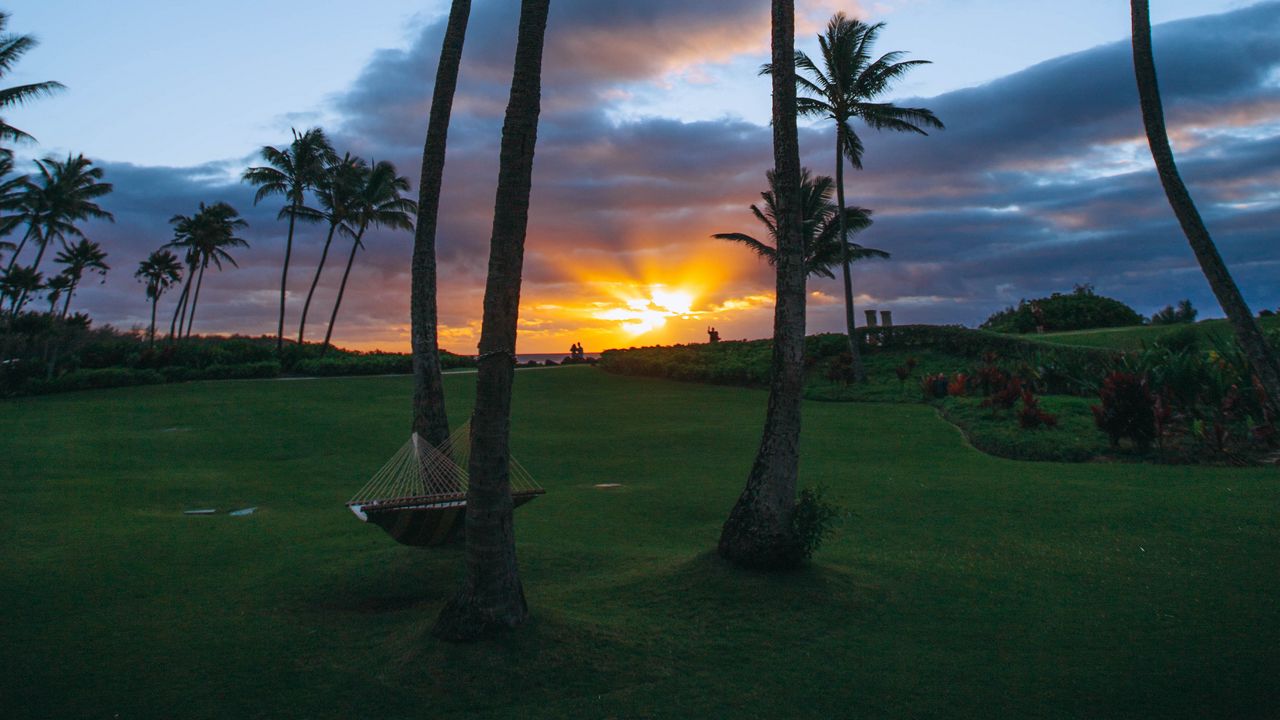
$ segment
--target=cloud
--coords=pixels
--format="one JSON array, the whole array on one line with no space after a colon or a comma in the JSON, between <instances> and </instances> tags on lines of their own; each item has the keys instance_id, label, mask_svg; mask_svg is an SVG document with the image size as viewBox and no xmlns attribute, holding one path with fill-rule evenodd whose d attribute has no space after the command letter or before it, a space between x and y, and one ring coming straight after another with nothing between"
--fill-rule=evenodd
<instances>
[{"instance_id":1,"label":"cloud","mask_svg":"<svg viewBox=\"0 0 1280 720\"><path fill-rule=\"evenodd\" d=\"M1057 58L988 84L900 104L930 107L948 126L926 137L866 133L865 171L847 174L850 201L876 210L876 224L859 241L893 252L894 260L857 267L855 279L860 306L895 310L896 322L978 322L1003 305L1086 282L1147 312L1187 296L1207 313L1215 305L1167 206L1146 149L1126 42ZM771 326L769 269L749 254L708 237L712 232L756 229L745 207L756 200L771 160L771 129L733 118L694 122L658 117L617 120L610 110L638 83L658 84L740 56L767 53L768 7L757 1L610 3L565 0L553 6L524 286L523 351L558 350L572 342L632 344L592 314L622 301L608 289L629 283L641 294L655 284L695 291L694 313L634 342L698 341L707 318L727 337L763 337ZM1165 102L1181 168L1245 294L1256 308L1280 305L1275 229L1280 223L1280 196L1275 189L1280 162L1279 3L1157 26L1155 48ZM275 199L254 209L249 188L227 182L243 161L188 168L106 167L118 190L108 203L119 223L93 226L91 235L107 244L115 268L105 284L87 289L76 301L104 321L127 325L146 321L141 288L129 278L133 264L168 238L168 216L193 210L198 201L229 200L246 214L253 248L240 254L241 266L207 279L197 330L273 333L284 232ZM497 169L498 138L510 77L515 18L508 3L480 1L474 9L451 132L439 235L442 338L455 351L470 352L477 336ZM391 161L415 181L443 21L425 26L408 49L380 52L331 110L343 123L332 130L340 149ZM410 236L374 230L357 261L334 337L348 346L406 347ZM292 329L323 241L320 227L300 228L290 281ZM837 284L812 283L811 330L837 330L843 324ZM320 288L310 338L322 333L349 245L341 241ZM831 173L829 130L815 125L801 133L805 163L817 172Z\"/></svg>"}]
</instances>

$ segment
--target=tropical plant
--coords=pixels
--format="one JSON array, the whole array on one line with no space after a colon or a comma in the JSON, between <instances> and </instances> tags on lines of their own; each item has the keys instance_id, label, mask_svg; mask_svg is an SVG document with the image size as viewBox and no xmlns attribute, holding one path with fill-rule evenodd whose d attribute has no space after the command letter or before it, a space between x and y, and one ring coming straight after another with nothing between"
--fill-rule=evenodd
<instances>
[{"instance_id":1,"label":"tropical plant","mask_svg":"<svg viewBox=\"0 0 1280 720\"><path fill-rule=\"evenodd\" d=\"M441 187L446 157L448 130L471 6L470 0L453 0L439 60L423 154L419 187L418 213L412 262L411 299L411 337L414 361L413 431L433 445L441 445L449 436L449 423L445 408L438 339L436 236Z\"/></svg>"},{"instance_id":2,"label":"tropical plant","mask_svg":"<svg viewBox=\"0 0 1280 720\"><path fill-rule=\"evenodd\" d=\"M7 236L24 222L25 217L22 211L28 186L29 178L25 175L10 176L14 169L13 157L0 149L0 178L4 178L0 183L0 237ZM15 250L16 246L12 243L0 240L0 250Z\"/></svg>"},{"instance_id":3,"label":"tropical plant","mask_svg":"<svg viewBox=\"0 0 1280 720\"><path fill-rule=\"evenodd\" d=\"M289 218L285 257L282 270L277 346L278 351L283 350L283 335L287 290L287 281L296 220L315 221L321 217L305 205L307 191L316 187L324 175L326 166L336 161L336 155L322 128L312 128L301 134L292 129L293 140L289 147L282 149L265 145L260 151L266 166L248 168L242 175L242 180L256 186L255 205L269 196L283 195L287 202L278 215L278 219Z\"/></svg>"},{"instance_id":4,"label":"tropical plant","mask_svg":"<svg viewBox=\"0 0 1280 720\"><path fill-rule=\"evenodd\" d=\"M839 266L846 254L855 261L870 258L889 258L891 254L877 249L864 247L846 240L848 248L840 248L836 206L830 202L833 191L833 181L827 176L811 177L807 169L801 168L801 204L804 230L806 274L834 278L832 268ZM770 190L760 193L764 203L763 209L753 204L750 208L754 216L765 227L772 245L745 233L716 233L712 237L742 244L772 265L776 265L777 219L777 204L774 172L767 171ZM846 238L872 225L871 210L858 207L846 208Z\"/></svg>"},{"instance_id":5,"label":"tropical plant","mask_svg":"<svg viewBox=\"0 0 1280 720\"><path fill-rule=\"evenodd\" d=\"M207 206L202 202L195 216L175 215L169 222L174 225L174 240L164 246L183 248L186 252L188 267L188 276L180 304L185 317L185 336L190 336L206 268L212 263L220 271L224 261L238 267L228 248L248 247L248 242L234 235L236 231L247 226L247 222L240 218L238 211L224 201ZM184 337L183 323L179 323L177 337ZM194 295L190 295L193 274L195 276ZM189 309L184 306L186 297L190 297Z\"/></svg>"},{"instance_id":6,"label":"tropical plant","mask_svg":"<svg viewBox=\"0 0 1280 720\"><path fill-rule=\"evenodd\" d=\"M70 302L86 271L93 271L104 277L110 267L105 263L106 253L98 243L85 239L81 239L66 248L55 257L56 261L66 266L61 274L67 277L70 282L66 290L66 299L59 317L66 318Z\"/></svg>"},{"instance_id":7,"label":"tropical plant","mask_svg":"<svg viewBox=\"0 0 1280 720\"><path fill-rule=\"evenodd\" d=\"M796 101L793 0L772 0L773 137L776 232L776 296L769 396L762 439L744 488L724 524L718 544L719 555L736 564L769 569L791 567L803 561L805 548L794 527L798 475L801 405L804 380L805 332L805 249Z\"/></svg>"},{"instance_id":8,"label":"tropical plant","mask_svg":"<svg viewBox=\"0 0 1280 720\"><path fill-rule=\"evenodd\" d=\"M41 288L45 294L45 298L50 304L48 314L52 317L56 316L56 307L58 302L65 294L69 296L69 292L73 284L72 278L64 271L50 278L44 284Z\"/></svg>"},{"instance_id":9,"label":"tropical plant","mask_svg":"<svg viewBox=\"0 0 1280 720\"><path fill-rule=\"evenodd\" d=\"M1264 390L1266 404L1272 417L1280 417L1280 356L1266 341L1258 323L1226 266L1178 171L1168 137L1152 48L1148 0L1131 0L1131 27L1135 74L1146 133L1157 170L1168 200L1215 296L1233 328L1239 345L1246 355Z\"/></svg>"},{"instance_id":10,"label":"tropical plant","mask_svg":"<svg viewBox=\"0 0 1280 720\"><path fill-rule=\"evenodd\" d=\"M19 59L38 45L38 41L30 35L18 35L5 32L10 14L0 10L0 79L9 74ZM0 89L0 112L22 105L29 101L52 94L64 88L63 84L53 81L45 81ZM0 143L30 140L34 140L31 135L10 125L0 117ZM2 151L7 155L9 151Z\"/></svg>"},{"instance_id":11,"label":"tropical plant","mask_svg":"<svg viewBox=\"0 0 1280 720\"><path fill-rule=\"evenodd\" d=\"M154 346L157 307L159 299L165 291L182 279L182 266L177 257L170 250L160 249L151 253L146 260L140 262L134 276L141 282L145 283L146 296L151 302L151 318L148 333L148 346Z\"/></svg>"},{"instance_id":12,"label":"tropical plant","mask_svg":"<svg viewBox=\"0 0 1280 720\"><path fill-rule=\"evenodd\" d=\"M1198 312L1193 306L1189 299L1182 299L1175 305L1169 305L1153 314L1151 318L1151 324L1156 325L1188 324L1195 322Z\"/></svg>"},{"instance_id":13,"label":"tropical plant","mask_svg":"<svg viewBox=\"0 0 1280 720\"><path fill-rule=\"evenodd\" d=\"M335 233L339 232L346 237L354 239L355 235L349 224L353 210L353 205L361 189L366 183L370 172L367 162L360 158L352 157L348 152L340 161L330 164L316 188L316 196L319 206L319 214L329 225L327 236L318 265L304 304L299 327L298 344L303 345L306 324L311 304L320 280Z\"/></svg>"},{"instance_id":14,"label":"tropical plant","mask_svg":"<svg viewBox=\"0 0 1280 720\"><path fill-rule=\"evenodd\" d=\"M32 267L16 265L11 265L0 279L0 300L7 300L11 301L10 310L11 319L16 319L21 311L21 299L25 299L29 295L39 291L43 286L44 280L43 275Z\"/></svg>"},{"instance_id":15,"label":"tropical plant","mask_svg":"<svg viewBox=\"0 0 1280 720\"><path fill-rule=\"evenodd\" d=\"M431 632L438 637L455 641L477 640L523 625L529 613L517 566L509 475L510 467L509 436L521 281L534 155L541 104L542 58L550 0L522 0L511 92L503 128L479 353L476 397L471 424L471 447L466 512L466 571L461 589L445 604Z\"/></svg>"},{"instance_id":16,"label":"tropical plant","mask_svg":"<svg viewBox=\"0 0 1280 720\"><path fill-rule=\"evenodd\" d=\"M347 223L355 226L351 250L334 305L322 348L322 355L328 349L337 317L357 251L363 246L363 239L367 230L372 226L413 231L412 214L416 212L416 202L401 196L411 188L407 177L398 176L395 166L387 161L379 161L362 176L363 183L351 198Z\"/></svg>"},{"instance_id":17,"label":"tropical plant","mask_svg":"<svg viewBox=\"0 0 1280 720\"><path fill-rule=\"evenodd\" d=\"M818 63L803 52L795 52L796 82L802 96L797 101L798 113L808 117L821 117L834 121L836 128L836 172L835 181L839 222L845 219L844 164L846 158L855 169L861 169L864 146L852 123L852 119L858 118L870 129L927 134L924 127L943 129L943 123L928 109L899 107L892 103L877 100L914 67L930 62L922 60L900 60L904 53L896 50L873 60L873 49L884 23L869 25L838 13L830 19L825 34L818 36L821 53ZM842 263L847 333L858 381L866 378L854 333L855 321L850 264L854 258L846 254ZM762 72L769 73L776 65L776 61L763 67ZM842 226L839 236L847 234Z\"/></svg>"}]
</instances>

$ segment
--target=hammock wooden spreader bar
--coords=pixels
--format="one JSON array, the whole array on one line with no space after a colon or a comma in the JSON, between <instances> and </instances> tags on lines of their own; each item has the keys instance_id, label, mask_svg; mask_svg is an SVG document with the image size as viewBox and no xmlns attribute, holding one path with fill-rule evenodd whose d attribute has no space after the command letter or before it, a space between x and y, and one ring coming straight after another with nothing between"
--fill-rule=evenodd
<instances>
[{"instance_id":1,"label":"hammock wooden spreader bar","mask_svg":"<svg viewBox=\"0 0 1280 720\"><path fill-rule=\"evenodd\" d=\"M414 546L431 546L444 544L461 534L465 514L470 444L469 423L459 428L438 448L414 435L346 504L360 520L377 525L399 543ZM546 492L513 457L509 472L513 504L517 507Z\"/></svg>"}]
</instances>

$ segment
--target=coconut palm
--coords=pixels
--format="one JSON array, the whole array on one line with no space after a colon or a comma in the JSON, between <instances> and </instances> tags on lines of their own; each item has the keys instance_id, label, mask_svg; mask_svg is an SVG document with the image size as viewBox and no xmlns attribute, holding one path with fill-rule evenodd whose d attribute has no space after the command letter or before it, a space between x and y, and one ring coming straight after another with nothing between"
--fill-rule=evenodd
<instances>
[{"instance_id":1,"label":"coconut palm","mask_svg":"<svg viewBox=\"0 0 1280 720\"><path fill-rule=\"evenodd\" d=\"M805 248L805 265L807 274L834 279L832 269L842 264L846 249L853 261L871 258L890 258L890 253L847 241L848 247L843 251L838 240L840 225L836 220L837 208L831 201L833 190L833 180L826 176L812 177L807 169L801 168L801 202ZM765 206L750 205L752 213L765 228L773 244L766 243L746 233L718 233L711 237L738 243L745 246L774 266L777 258L776 247L778 232L778 207L774 172L769 170L766 174L771 189L760 194ZM845 209L846 218L844 226L849 236L871 226L871 210L858 207Z\"/></svg>"},{"instance_id":2,"label":"coconut palm","mask_svg":"<svg viewBox=\"0 0 1280 720\"><path fill-rule=\"evenodd\" d=\"M1266 341L1256 320L1222 258L1178 171L1167 134L1151 42L1148 0L1131 0L1132 40L1135 72L1146 133L1157 170L1168 200L1215 296L1233 328L1236 338L1262 385L1271 417L1280 419L1280 359Z\"/></svg>"},{"instance_id":3,"label":"coconut palm","mask_svg":"<svg viewBox=\"0 0 1280 720\"><path fill-rule=\"evenodd\" d=\"M182 266L177 257L169 250L160 249L151 253L148 258L140 263L134 275L139 281L145 283L146 296L151 302L151 318L148 333L148 346L154 346L157 306L160 298L164 292L182 279Z\"/></svg>"},{"instance_id":4,"label":"coconut palm","mask_svg":"<svg viewBox=\"0 0 1280 720\"><path fill-rule=\"evenodd\" d=\"M54 259L59 263L65 265L62 275L66 276L70 281L61 317L65 318L69 309L70 302L86 271L93 271L104 277L110 267L105 263L106 253L98 243L83 239L72 244L58 254Z\"/></svg>"},{"instance_id":5,"label":"coconut palm","mask_svg":"<svg viewBox=\"0 0 1280 720\"><path fill-rule=\"evenodd\" d=\"M39 249L32 267L38 270L49 244L56 239L65 247L69 238L85 238L76 223L94 219L114 222L113 214L101 208L96 201L113 191L113 185L102 181L104 171L82 155L69 155L64 162L51 156L35 161L38 171L34 181L27 182L21 192L21 199L16 201L23 222L27 224L28 230L11 262L15 262L26 242L34 241Z\"/></svg>"},{"instance_id":6,"label":"coconut palm","mask_svg":"<svg viewBox=\"0 0 1280 720\"><path fill-rule=\"evenodd\" d=\"M924 108L905 108L877 100L912 69L930 61L918 60L900 60L904 53L896 50L873 60L873 47L884 24L868 25L838 12L829 22L825 33L818 37L821 54L817 62L801 51L795 53L798 89L802 95L797 102L798 112L805 117L822 117L833 121L836 126L836 166L835 183L840 220L846 207L844 191L844 163L846 158L855 169L862 169L863 144L852 122L856 117L870 129L927 134L925 128L944 129L943 123L929 110ZM856 339L852 285L849 264L855 259L848 255L842 262L847 333L855 378L860 382L866 378ZM766 65L762 72L770 72L772 65Z\"/></svg>"},{"instance_id":7,"label":"coconut palm","mask_svg":"<svg viewBox=\"0 0 1280 720\"><path fill-rule=\"evenodd\" d=\"M360 158L353 157L348 153L339 161L328 166L325 175L316 188L316 197L320 207L318 213L329 225L321 257L303 307L299 329L298 344L303 344L309 310L327 260L327 256L336 232L354 240L355 234L349 225L355 200L359 191L365 184L369 171L367 162Z\"/></svg>"},{"instance_id":8,"label":"coconut palm","mask_svg":"<svg viewBox=\"0 0 1280 720\"><path fill-rule=\"evenodd\" d=\"M287 290L287 280L296 220L315 221L319 219L319 215L305 206L307 191L315 188L325 173L326 166L336 160L336 155L322 128L312 128L301 134L292 129L293 140L289 147L283 149L267 146L261 148L261 155L267 166L252 167L244 171L242 180L258 187L254 200L255 205L268 196L283 195L287 202L278 215L278 219L288 218L289 222L281 284L277 350L281 352L283 345L283 332Z\"/></svg>"},{"instance_id":9,"label":"coconut palm","mask_svg":"<svg viewBox=\"0 0 1280 720\"><path fill-rule=\"evenodd\" d=\"M374 164L364 176L364 183L357 190L351 201L348 222L355 227L351 250L328 326L321 353L327 351L357 251L362 247L365 233L372 226L413 231L412 215L416 212L417 206L415 202L401 196L411 188L407 177L397 176L395 166L386 160Z\"/></svg>"},{"instance_id":10,"label":"coconut palm","mask_svg":"<svg viewBox=\"0 0 1280 720\"><path fill-rule=\"evenodd\" d=\"M436 232L449 125L471 6L470 0L453 0L438 64L420 175L418 210L412 266L411 299L411 334L414 376L413 431L433 445L441 445L449 436L449 424L444 405L444 390L439 356L436 251Z\"/></svg>"},{"instance_id":11,"label":"coconut palm","mask_svg":"<svg viewBox=\"0 0 1280 720\"><path fill-rule=\"evenodd\" d=\"M762 439L744 488L723 527L717 548L720 555L734 564L763 568L792 567L803 559L801 545L792 525L798 477L805 324L805 249L796 101L793 0L772 0L773 131L775 161L773 187L775 197L777 282L770 390Z\"/></svg>"},{"instance_id":12,"label":"coconut palm","mask_svg":"<svg viewBox=\"0 0 1280 720\"><path fill-rule=\"evenodd\" d=\"M436 636L455 641L476 640L520 626L529 617L519 572L515 549L511 491L509 440L519 302L534 156L540 110L542 56L550 0L522 0L511 92L503 128L479 353L476 397L471 424L471 449L466 511L466 574L460 590L445 604L432 631Z\"/></svg>"},{"instance_id":13,"label":"coconut palm","mask_svg":"<svg viewBox=\"0 0 1280 720\"><path fill-rule=\"evenodd\" d=\"M8 74L23 56L38 45L38 41L30 35L18 35L5 32L11 14L0 11L0 79ZM47 81L4 88L0 90L0 112L22 105L31 100L52 94L64 88L63 84L52 81ZM29 141L34 139L29 134L10 125L0 118L0 142Z\"/></svg>"},{"instance_id":14,"label":"coconut palm","mask_svg":"<svg viewBox=\"0 0 1280 720\"><path fill-rule=\"evenodd\" d=\"M228 251L229 248L248 247L248 242L234 235L236 231L247 226L247 222L240 218L238 211L224 201L208 206L201 202L197 213L193 216L176 215L169 221L175 226L175 239L164 247L179 247L186 250L188 261L188 278L183 294L190 296L190 309L185 311L185 334L180 324L177 337L190 336L194 323L194 319L205 271L211 263L220 271L224 261L238 268L237 263ZM194 294L190 294L193 273L195 277Z\"/></svg>"},{"instance_id":15,"label":"coconut palm","mask_svg":"<svg viewBox=\"0 0 1280 720\"><path fill-rule=\"evenodd\" d=\"M0 151L0 178L4 178L0 183L0 237L7 236L24 222L23 208L29 179L26 175L10 176L14 169L13 157ZM7 241L0 241L0 250L16 250L17 246Z\"/></svg>"},{"instance_id":16,"label":"coconut palm","mask_svg":"<svg viewBox=\"0 0 1280 720\"><path fill-rule=\"evenodd\" d=\"M31 294L39 291L44 285L43 275L33 268L28 266L15 266L11 265L0 279L0 299L6 299L11 301L10 310L10 317L16 319L21 311L22 301Z\"/></svg>"}]
</instances>

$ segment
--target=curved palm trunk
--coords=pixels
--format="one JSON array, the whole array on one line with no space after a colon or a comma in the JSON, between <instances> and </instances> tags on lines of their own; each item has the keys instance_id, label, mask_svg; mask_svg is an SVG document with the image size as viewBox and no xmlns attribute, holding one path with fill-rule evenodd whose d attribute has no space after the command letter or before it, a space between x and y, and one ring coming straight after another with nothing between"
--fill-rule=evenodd
<instances>
[{"instance_id":1,"label":"curved palm trunk","mask_svg":"<svg viewBox=\"0 0 1280 720\"><path fill-rule=\"evenodd\" d=\"M432 631L437 637L455 641L478 640L522 625L529 614L519 574L515 546L509 471L510 415L523 258L540 106L542 54L550 0L523 0L511 93L503 131L482 329L475 407L471 425L472 447L466 513L466 576L460 591L446 603Z\"/></svg>"},{"instance_id":2,"label":"curved palm trunk","mask_svg":"<svg viewBox=\"0 0 1280 720\"><path fill-rule=\"evenodd\" d=\"M189 338L192 332L196 310L207 263L202 263L200 267L199 274L196 283L195 292L191 300L190 311L186 323L186 329L184 337Z\"/></svg>"},{"instance_id":3,"label":"curved palm trunk","mask_svg":"<svg viewBox=\"0 0 1280 720\"><path fill-rule=\"evenodd\" d=\"M157 308L159 297L158 293L152 298L151 317L148 336L148 348L154 347Z\"/></svg>"},{"instance_id":4,"label":"curved palm trunk","mask_svg":"<svg viewBox=\"0 0 1280 720\"><path fill-rule=\"evenodd\" d=\"M719 555L738 565L763 568L781 568L795 566L803 558L792 525L798 476L805 322L805 283L804 246L800 200L800 165L796 113L796 93L794 55L794 0L773 0L773 116L778 235L776 300L770 392L763 435L747 484L724 525L718 547Z\"/></svg>"},{"instance_id":5,"label":"curved palm trunk","mask_svg":"<svg viewBox=\"0 0 1280 720\"><path fill-rule=\"evenodd\" d=\"M281 285L277 343L277 351L281 354L283 347L283 331L286 306L287 284L288 271L291 258L292 244L296 220L296 216L300 203L295 201L290 216L289 227L286 244L286 253L283 265Z\"/></svg>"},{"instance_id":6,"label":"curved palm trunk","mask_svg":"<svg viewBox=\"0 0 1280 720\"><path fill-rule=\"evenodd\" d=\"M836 171L836 187L838 210L838 229L841 242L843 286L846 314L846 329L853 374L856 382L866 381L865 367L862 360L856 333L856 321L851 279L851 258L847 242L847 233L844 184L844 157L843 150L845 142L843 122L837 122Z\"/></svg>"},{"instance_id":7,"label":"curved palm trunk","mask_svg":"<svg viewBox=\"0 0 1280 720\"><path fill-rule=\"evenodd\" d=\"M442 178L446 157L448 131L471 5L470 0L453 0L438 67L424 148L419 190L419 200L412 268L411 313L414 383L412 430L431 444L439 445L449 438L449 425L445 408L438 342L436 237Z\"/></svg>"},{"instance_id":8,"label":"curved palm trunk","mask_svg":"<svg viewBox=\"0 0 1280 720\"><path fill-rule=\"evenodd\" d=\"M69 306L74 293L78 285L77 281L68 288L66 297L60 318L65 320L69 311Z\"/></svg>"},{"instance_id":9,"label":"curved palm trunk","mask_svg":"<svg viewBox=\"0 0 1280 720\"><path fill-rule=\"evenodd\" d=\"M1258 324L1216 247L1177 169L1167 135L1152 49L1148 0L1131 0L1132 39L1135 72L1147 138L1165 193L1210 286L1234 330L1238 342L1247 356L1265 391L1267 405L1273 419L1280 420L1280 362L1266 341Z\"/></svg>"},{"instance_id":10,"label":"curved palm trunk","mask_svg":"<svg viewBox=\"0 0 1280 720\"><path fill-rule=\"evenodd\" d=\"M189 266L186 279L179 297L171 323L169 334L169 340L172 341L181 336L181 328L180 319L185 319L185 310L187 301L189 297L190 286L194 275L194 266Z\"/></svg>"},{"instance_id":11,"label":"curved palm trunk","mask_svg":"<svg viewBox=\"0 0 1280 720\"><path fill-rule=\"evenodd\" d=\"M6 274L13 270L22 251L33 233L33 229L29 227L27 231L15 250L6 268Z\"/></svg>"},{"instance_id":12,"label":"curved palm trunk","mask_svg":"<svg viewBox=\"0 0 1280 720\"><path fill-rule=\"evenodd\" d=\"M353 242L353 246L347 263L323 343L321 351L322 357L328 350L337 316L345 293L345 289L358 248L367 227L362 227Z\"/></svg>"},{"instance_id":13,"label":"curved palm trunk","mask_svg":"<svg viewBox=\"0 0 1280 720\"><path fill-rule=\"evenodd\" d=\"M311 303L327 259L327 255L330 249L332 240L336 229L336 224L331 224L317 269L307 296L302 313L298 338L298 342L299 346L303 345L304 339L305 327Z\"/></svg>"}]
</instances>

